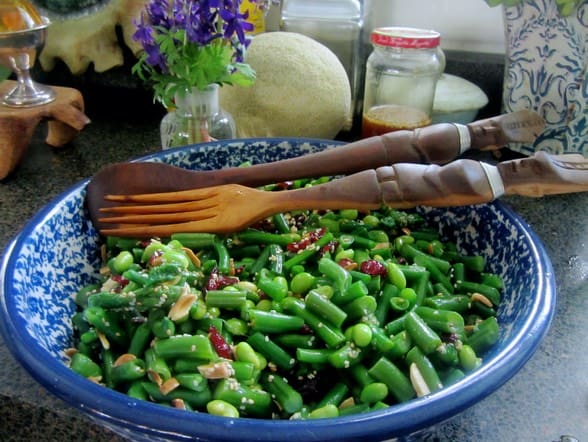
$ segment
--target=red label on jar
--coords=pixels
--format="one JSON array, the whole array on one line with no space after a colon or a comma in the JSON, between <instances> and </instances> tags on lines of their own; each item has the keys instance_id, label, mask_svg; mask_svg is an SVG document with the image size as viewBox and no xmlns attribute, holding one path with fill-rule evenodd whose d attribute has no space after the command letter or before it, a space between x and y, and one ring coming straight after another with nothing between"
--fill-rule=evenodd
<instances>
[{"instance_id":1,"label":"red label on jar","mask_svg":"<svg viewBox=\"0 0 588 442\"><path fill-rule=\"evenodd\" d=\"M437 31L424 30L412 28L402 28L392 27L390 28L376 28L371 35L371 42L378 45L393 47L412 49L426 49L438 47L440 43L440 35Z\"/></svg>"}]
</instances>

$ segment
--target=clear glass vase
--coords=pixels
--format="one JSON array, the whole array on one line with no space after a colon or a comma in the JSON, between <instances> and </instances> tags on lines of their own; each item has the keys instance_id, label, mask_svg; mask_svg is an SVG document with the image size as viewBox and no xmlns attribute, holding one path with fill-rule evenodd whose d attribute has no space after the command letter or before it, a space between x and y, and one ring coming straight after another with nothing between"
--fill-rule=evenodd
<instances>
[{"instance_id":1,"label":"clear glass vase","mask_svg":"<svg viewBox=\"0 0 588 442\"><path fill-rule=\"evenodd\" d=\"M175 102L176 108L165 115L161 122L160 128L162 149L187 145L210 141L214 139L231 139L236 137L236 128L234 120L230 114L222 109L219 104L219 85L213 83L203 90L196 88L175 94Z\"/></svg>"}]
</instances>

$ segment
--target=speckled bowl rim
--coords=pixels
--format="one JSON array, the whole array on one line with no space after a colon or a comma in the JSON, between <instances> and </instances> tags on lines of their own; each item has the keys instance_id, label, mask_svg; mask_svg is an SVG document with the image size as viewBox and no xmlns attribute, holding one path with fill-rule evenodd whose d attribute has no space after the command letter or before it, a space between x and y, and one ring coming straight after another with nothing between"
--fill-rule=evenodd
<instances>
[{"instance_id":1,"label":"speckled bowl rim","mask_svg":"<svg viewBox=\"0 0 588 442\"><path fill-rule=\"evenodd\" d=\"M186 439L188 434L203 440L257 440L262 441L293 440L352 440L390 437L393 429L395 437L414 433L448 419L489 395L515 375L532 355L548 330L554 313L556 292L553 268L543 244L527 223L511 209L500 201L490 203L517 228L531 246L531 252L538 266L538 301L524 324L518 324L519 331L513 340L499 352L491 356L492 364L484 364L476 373L428 397L420 398L382 410L344 417L309 421L265 420L246 418L230 419L199 413L197 419L186 419L185 412L143 401L134 400L123 394L84 380L38 345L32 337L23 331L21 326L11 320L10 283L6 278L14 269L15 253L36 225L51 217L57 203L70 195L84 191L89 178L72 186L56 197L34 215L6 248L0 269L0 313L4 320L0 322L0 330L9 349L21 365L47 390L106 426L113 428L119 433L126 428L130 435L156 439L161 437L179 440ZM157 161L160 152L138 158L132 161ZM133 422L119 417L127 415L133 409ZM197 150L207 150L210 146L205 144L197 146ZM310 139L306 141L326 143L331 141ZM179 149L195 149L194 145ZM154 424L153 416L159 416Z\"/></svg>"}]
</instances>

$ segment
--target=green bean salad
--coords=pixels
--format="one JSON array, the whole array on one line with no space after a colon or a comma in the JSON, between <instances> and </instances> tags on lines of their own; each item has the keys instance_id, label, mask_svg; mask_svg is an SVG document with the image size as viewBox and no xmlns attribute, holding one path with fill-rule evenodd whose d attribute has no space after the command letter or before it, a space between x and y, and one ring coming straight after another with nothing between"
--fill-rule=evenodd
<instances>
[{"instance_id":1,"label":"green bean salad","mask_svg":"<svg viewBox=\"0 0 588 442\"><path fill-rule=\"evenodd\" d=\"M484 353L499 339L500 331L496 316L503 286L500 276L486 271L484 257L459 254L456 245L445 241L416 213L385 208L367 213L349 210L319 212L301 211L276 215L246 230L228 235L201 233L176 234L169 238L140 240L108 236L103 247L104 261L99 280L75 293L74 348L68 350L71 369L84 377L138 399L221 416L278 419L307 419L333 417L374 410L433 393L480 367Z\"/></svg>"}]
</instances>

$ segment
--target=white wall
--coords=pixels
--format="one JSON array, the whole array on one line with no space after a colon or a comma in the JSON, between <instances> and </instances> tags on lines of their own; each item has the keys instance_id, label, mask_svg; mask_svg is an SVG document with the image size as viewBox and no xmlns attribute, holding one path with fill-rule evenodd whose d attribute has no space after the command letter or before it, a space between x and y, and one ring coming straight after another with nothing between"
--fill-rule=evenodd
<instances>
[{"instance_id":1,"label":"white wall","mask_svg":"<svg viewBox=\"0 0 588 442\"><path fill-rule=\"evenodd\" d=\"M502 12L502 7L490 8L484 0L364 0L364 4L372 14L366 18L366 27L385 26L409 26L434 29L442 33L442 49L450 49L496 53L504 53L504 38Z\"/></svg>"},{"instance_id":2,"label":"white wall","mask_svg":"<svg viewBox=\"0 0 588 442\"><path fill-rule=\"evenodd\" d=\"M407 26L434 29L442 34L442 49L450 49L494 53L504 53L504 41L502 11L501 7L490 8L483 0L363 0L366 9L372 13L366 18L366 30L378 26ZM280 11L278 6L272 6L268 18L268 29L277 30L279 26Z\"/></svg>"}]
</instances>

